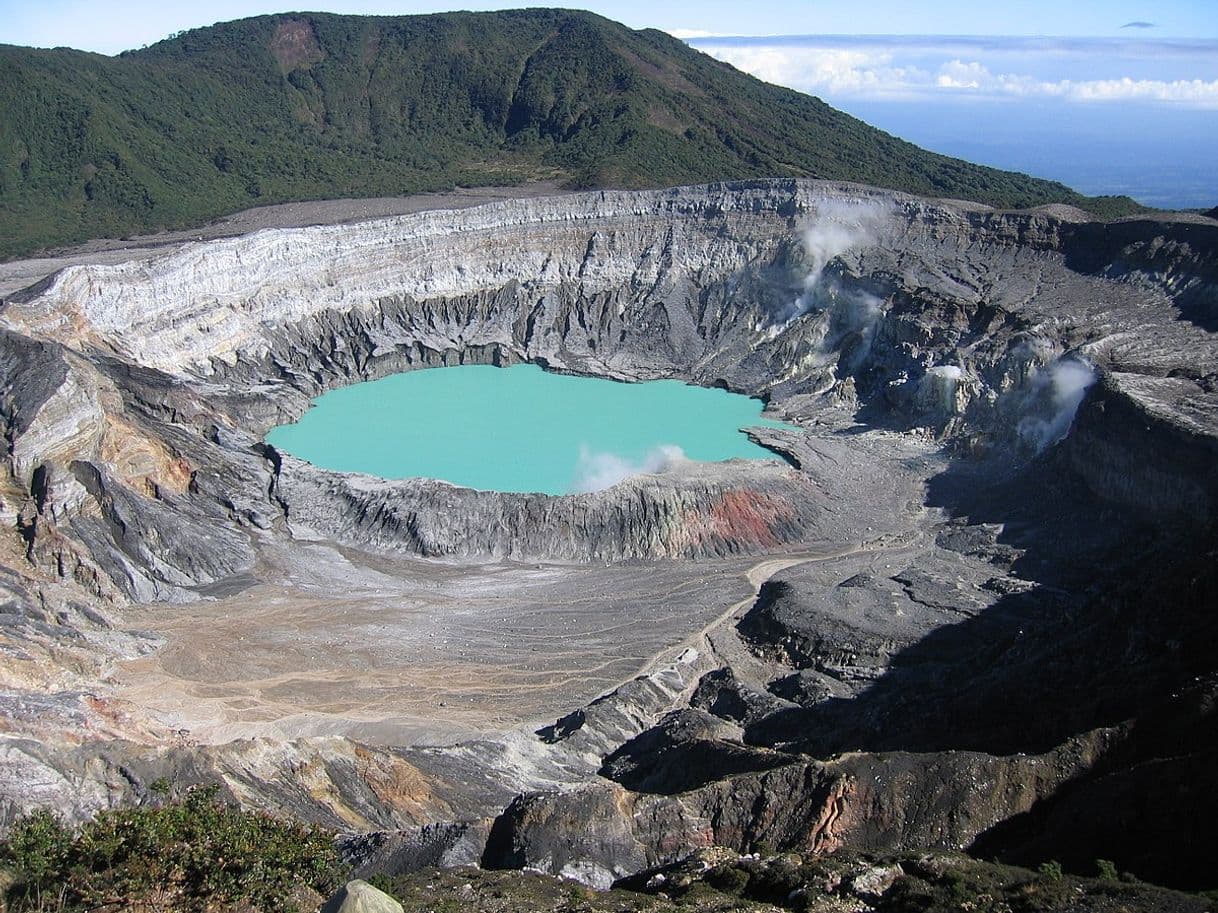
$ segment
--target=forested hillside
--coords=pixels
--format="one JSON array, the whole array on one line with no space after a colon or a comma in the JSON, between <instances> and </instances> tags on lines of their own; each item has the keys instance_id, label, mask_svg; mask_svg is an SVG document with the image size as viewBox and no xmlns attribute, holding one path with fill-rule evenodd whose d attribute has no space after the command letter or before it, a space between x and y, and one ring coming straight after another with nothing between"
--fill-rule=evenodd
<instances>
[{"instance_id":1,"label":"forested hillside","mask_svg":"<svg viewBox=\"0 0 1218 913\"><path fill-rule=\"evenodd\" d=\"M574 187L644 187L763 176L815 176L1015 207L1062 200L1109 215L1137 208L1128 198L1085 198L1063 185L932 154L868 126L806 95L761 82L658 31L635 31L589 13L539 9L384 18L312 14L265 16L198 29L114 58L75 51L0 47L0 257L84 239L184 226L255 205L300 199L401 194L448 187L553 180Z\"/></svg>"}]
</instances>

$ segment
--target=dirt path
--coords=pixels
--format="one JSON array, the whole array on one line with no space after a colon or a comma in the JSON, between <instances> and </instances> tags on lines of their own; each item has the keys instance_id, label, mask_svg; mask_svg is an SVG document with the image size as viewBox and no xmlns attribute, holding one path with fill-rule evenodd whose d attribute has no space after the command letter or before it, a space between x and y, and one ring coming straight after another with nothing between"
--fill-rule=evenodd
<instances>
[{"instance_id":1,"label":"dirt path","mask_svg":"<svg viewBox=\"0 0 1218 913\"><path fill-rule=\"evenodd\" d=\"M879 551L884 547L860 543L847 546L835 545L782 557L768 558L749 568L743 575L752 588L752 594L732 604L713 620L675 646L656 652L641 668L639 675L647 675L672 664L673 656L687 649L692 648L705 652L712 650L709 640L711 633L731 621L754 604L763 585L775 575L789 568L812 562L832 560L857 554Z\"/></svg>"}]
</instances>

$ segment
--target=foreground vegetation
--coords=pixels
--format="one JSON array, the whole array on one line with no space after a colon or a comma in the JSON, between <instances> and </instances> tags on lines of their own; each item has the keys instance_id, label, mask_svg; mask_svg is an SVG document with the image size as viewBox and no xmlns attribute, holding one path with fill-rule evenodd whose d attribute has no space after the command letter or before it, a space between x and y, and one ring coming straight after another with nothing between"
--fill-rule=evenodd
<instances>
[{"instance_id":1,"label":"foreground vegetation","mask_svg":"<svg viewBox=\"0 0 1218 913\"><path fill-rule=\"evenodd\" d=\"M66 826L48 812L38 812L18 822L0 849L0 862L7 870L7 910L15 911L126 909L137 906L160 910L201 911L246 905L270 913L299 909L302 899L331 893L347 873L337 857L331 833L239 809L218 800L215 786L189 790L182 798L146 807L102 812L77 830Z\"/></svg>"},{"instance_id":2,"label":"foreground vegetation","mask_svg":"<svg viewBox=\"0 0 1218 913\"><path fill-rule=\"evenodd\" d=\"M373 877L372 883L400 902L406 911L512 913L561 910L570 913L649 913L673 910L766 910L931 913L962 910L977 913L1119 913L1202 913L1213 908L1213 897L1180 893L1139 883L1100 859L1091 878L1065 874L1055 862L1034 871L979 861L960 854L936 852L908 854L881 860L847 854L806 860L794 854L742 855L712 847L666 869L642 874L609 892L595 892L576 883L535 874L465 868ZM195 787L176 799L163 799L145 807L103 812L79 828L69 828L47 813L37 813L18 821L0 847L0 911L187 911L191 913L285 913L315 910L351 873L336 854L332 833L238 809L219 800L216 787Z\"/></svg>"},{"instance_id":3,"label":"foreground vegetation","mask_svg":"<svg viewBox=\"0 0 1218 913\"><path fill-rule=\"evenodd\" d=\"M536 9L480 14L460 13L388 18L309 14L258 17L192 31L115 58L63 49L45 50L0 46L0 258L79 240L188 225L255 205L303 199L404 194L452 187L553 180L575 187L640 187L759 177L802 176L849 180L921 194L971 199L1006 208L1065 201L1108 216L1138 209L1129 198L1086 198L1064 186L927 152L858 121L807 95L760 82L658 31L634 31L586 12Z\"/></svg>"},{"instance_id":4,"label":"foreground vegetation","mask_svg":"<svg viewBox=\"0 0 1218 913\"><path fill-rule=\"evenodd\" d=\"M789 853L758 859L744 857L704 867L704 860L677 866L662 879L649 876L635 880L634 890L592 891L577 884L533 874L466 869L425 871L395 878L375 878L372 882L400 901L407 911L506 913L545 911L568 913L665 913L669 911L788 911L827 913L1058 913L1197 913L1214 909L1210 898L1171 891L1125 879L1101 864L1094 877L1071 877L1051 863L1036 871L978 861L959 854L919 852L881 861L855 856L803 860ZM881 876L885 871L902 873L891 882Z\"/></svg>"}]
</instances>

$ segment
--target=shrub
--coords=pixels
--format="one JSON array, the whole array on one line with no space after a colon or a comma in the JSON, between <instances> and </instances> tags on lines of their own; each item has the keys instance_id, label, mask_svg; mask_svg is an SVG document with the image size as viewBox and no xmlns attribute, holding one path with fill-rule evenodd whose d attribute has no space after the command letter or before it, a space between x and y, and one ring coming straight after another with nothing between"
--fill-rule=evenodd
<instances>
[{"instance_id":1,"label":"shrub","mask_svg":"<svg viewBox=\"0 0 1218 913\"><path fill-rule=\"evenodd\" d=\"M149 897L174 910L201 911L213 904L245 902L268 913L290 910L289 892L300 884L326 894L336 887L343 873L330 835L315 827L279 820L265 814L245 811L219 801L216 786L190 788L180 800L154 806L101 812L91 821L73 831L48 812L37 812L18 821L0 848L0 861L11 868L16 878L7 898L12 911L42 908L44 898L54 896L66 910L130 904Z\"/></svg>"},{"instance_id":2,"label":"shrub","mask_svg":"<svg viewBox=\"0 0 1218 913\"><path fill-rule=\"evenodd\" d=\"M1047 880L1055 882L1061 880L1063 876L1063 870L1061 864L1055 860L1051 860L1041 864L1038 869L1039 874Z\"/></svg>"},{"instance_id":3,"label":"shrub","mask_svg":"<svg viewBox=\"0 0 1218 913\"><path fill-rule=\"evenodd\" d=\"M1097 878L1106 881L1115 881L1119 880L1119 874L1116 866L1114 862L1106 859L1096 859Z\"/></svg>"},{"instance_id":4,"label":"shrub","mask_svg":"<svg viewBox=\"0 0 1218 913\"><path fill-rule=\"evenodd\" d=\"M749 884L750 878L749 874L741 868L729 865L723 865L710 870L705 877L705 881L718 891L729 894L739 895L743 893Z\"/></svg>"}]
</instances>

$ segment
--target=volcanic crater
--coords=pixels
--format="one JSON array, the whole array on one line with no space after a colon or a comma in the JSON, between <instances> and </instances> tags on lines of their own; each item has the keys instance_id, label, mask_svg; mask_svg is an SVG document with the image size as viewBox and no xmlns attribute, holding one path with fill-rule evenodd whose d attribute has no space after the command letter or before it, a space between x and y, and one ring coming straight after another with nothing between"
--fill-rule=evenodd
<instances>
[{"instance_id":1,"label":"volcanic crater","mask_svg":"<svg viewBox=\"0 0 1218 913\"><path fill-rule=\"evenodd\" d=\"M1218 221L1186 215L1101 222L1064 206L1009 212L850 185L779 179L652 191L563 194L173 245L116 262L73 264L6 298L0 312L6 469L0 494L5 651L0 815L49 804L72 817L144 797L157 777L220 781L235 799L348 830L351 856L381 870L436 862L538 867L602 886L706 844L880 851L940 845L1018 859L1113 859L1143 877L1189 886L1207 842L1122 841L1127 830L1215 835L1214 525L1218 494ZM786 460L677 464L594 493L561 496L475 491L428 479L393 480L321 470L263 443L269 428L297 419L324 390L424 367L517 364L625 381L672 378L764 398L768 415L796 425L751 432Z\"/></svg>"}]
</instances>

